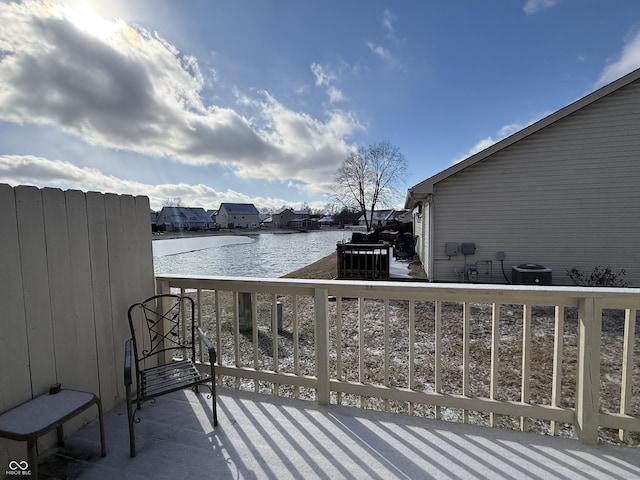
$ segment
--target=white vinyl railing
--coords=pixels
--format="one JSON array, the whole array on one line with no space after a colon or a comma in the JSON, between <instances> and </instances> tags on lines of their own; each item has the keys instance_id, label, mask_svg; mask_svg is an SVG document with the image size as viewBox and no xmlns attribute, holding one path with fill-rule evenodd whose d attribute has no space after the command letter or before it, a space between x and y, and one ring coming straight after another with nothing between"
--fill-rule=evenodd
<instances>
[{"instance_id":1,"label":"white vinyl railing","mask_svg":"<svg viewBox=\"0 0 640 480\"><path fill-rule=\"evenodd\" d=\"M269 389L276 394L312 397L320 404L339 403L486 424L493 427L515 421L521 430L547 425L549 434L558 435L573 429L583 443L596 443L604 429L613 430L620 441L629 442L631 433L640 431L640 370L633 358L640 348L636 333L636 313L640 306L640 289L631 289L383 282L164 276L156 278L158 294L179 290L196 298L198 319L216 345L218 383L244 388L253 384L255 391ZM251 305L240 305L241 294L249 295Z\"/></svg>"}]
</instances>

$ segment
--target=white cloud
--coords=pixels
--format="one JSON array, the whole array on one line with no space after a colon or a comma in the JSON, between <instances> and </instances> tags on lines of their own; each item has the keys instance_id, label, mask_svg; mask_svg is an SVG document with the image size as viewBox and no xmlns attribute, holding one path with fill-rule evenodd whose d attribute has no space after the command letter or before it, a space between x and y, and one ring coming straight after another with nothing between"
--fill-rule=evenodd
<instances>
[{"instance_id":1,"label":"white cloud","mask_svg":"<svg viewBox=\"0 0 640 480\"><path fill-rule=\"evenodd\" d=\"M526 125L515 123L506 125L500 128L495 136L496 137L490 136L480 140L474 145L464 154L460 157L454 160L452 164L458 163L482 151L496 143L521 130L534 123L540 118L547 115L543 115L530 122Z\"/></svg>"},{"instance_id":2,"label":"white cloud","mask_svg":"<svg viewBox=\"0 0 640 480\"><path fill-rule=\"evenodd\" d=\"M237 172L255 178L271 178L275 174L307 184L325 180L328 168L337 166L348 152L346 137L360 126L354 115L348 112L331 111L321 120L290 110L266 93L247 102L255 110L252 118L237 109L204 104L202 91L212 83L202 73L196 58L180 53L177 48L156 34L120 21L109 22L86 15L73 17L68 9L44 2L0 4L0 120L22 124L52 125L91 144L117 150L126 150L156 157L166 156L188 164L218 163L229 166ZM327 88L330 99L335 103L343 98L339 89ZM86 27L99 24L99 29Z\"/></svg>"},{"instance_id":3,"label":"white cloud","mask_svg":"<svg viewBox=\"0 0 640 480\"><path fill-rule=\"evenodd\" d=\"M0 155L0 182L12 185L46 185L53 188L69 189L149 196L151 209L160 209L165 200L179 198L182 206L202 207L206 209L217 209L221 202L254 203L258 208L267 208L276 209L291 203L276 197L253 197L231 190L219 191L202 184L192 185L184 183L172 184L147 184L106 175L98 169L79 167L69 162L33 156L9 155Z\"/></svg>"},{"instance_id":4,"label":"white cloud","mask_svg":"<svg viewBox=\"0 0 640 480\"><path fill-rule=\"evenodd\" d=\"M560 1L558 0L527 0L523 9L526 14L531 15L537 13L542 10L553 7Z\"/></svg>"},{"instance_id":5,"label":"white cloud","mask_svg":"<svg viewBox=\"0 0 640 480\"><path fill-rule=\"evenodd\" d=\"M394 61L390 51L386 48L381 45L377 45L372 42L367 42L368 48L376 55L382 59L390 62L390 63Z\"/></svg>"},{"instance_id":6,"label":"white cloud","mask_svg":"<svg viewBox=\"0 0 640 480\"><path fill-rule=\"evenodd\" d=\"M363 129L356 118L348 112L337 110L328 113L326 121L319 121L302 112L295 112L287 108L266 92L262 92L262 99L243 97L239 98L239 102L254 107L265 127L260 133L270 145L274 146L281 157L286 158L286 162L271 162L269 156L252 158L250 162L233 164L239 176L254 178L291 178L301 183L306 191L313 192L328 191L337 167L353 147L344 140L335 140L348 137L356 129ZM287 173L295 170L295 177Z\"/></svg>"},{"instance_id":7,"label":"white cloud","mask_svg":"<svg viewBox=\"0 0 640 480\"><path fill-rule=\"evenodd\" d=\"M395 29L393 23L395 19L393 15L389 10L385 10L383 14L383 27L387 32L387 34L390 38L395 39Z\"/></svg>"},{"instance_id":8,"label":"white cloud","mask_svg":"<svg viewBox=\"0 0 640 480\"><path fill-rule=\"evenodd\" d=\"M396 31L394 25L395 17L389 10L385 10L383 13L382 27L385 32L385 41L382 43L378 43L371 41L365 42L370 51L382 60L388 66L392 68L402 68L402 64L389 47L384 45L383 43L391 44L394 48L401 44L396 35Z\"/></svg>"},{"instance_id":9,"label":"white cloud","mask_svg":"<svg viewBox=\"0 0 640 480\"><path fill-rule=\"evenodd\" d=\"M315 86L325 87L327 95L329 96L330 103L333 104L344 101L346 96L333 84L337 79L336 75L330 71L327 67L324 67L316 63L313 63L310 68L315 78Z\"/></svg>"},{"instance_id":10,"label":"white cloud","mask_svg":"<svg viewBox=\"0 0 640 480\"><path fill-rule=\"evenodd\" d=\"M464 154L458 158L453 161L452 164L456 164L474 155L496 143L497 141L490 136L483 139L478 142L474 145Z\"/></svg>"},{"instance_id":11,"label":"white cloud","mask_svg":"<svg viewBox=\"0 0 640 480\"><path fill-rule=\"evenodd\" d=\"M619 58L606 66L596 84L597 88L609 83L623 76L640 67L640 31L638 31L624 46Z\"/></svg>"}]
</instances>

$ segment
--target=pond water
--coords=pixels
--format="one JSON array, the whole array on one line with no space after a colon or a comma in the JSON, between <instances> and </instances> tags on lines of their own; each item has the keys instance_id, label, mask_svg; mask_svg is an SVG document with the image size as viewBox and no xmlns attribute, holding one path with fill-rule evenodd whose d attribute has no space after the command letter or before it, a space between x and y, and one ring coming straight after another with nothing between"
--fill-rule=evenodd
<instances>
[{"instance_id":1,"label":"pond water","mask_svg":"<svg viewBox=\"0 0 640 480\"><path fill-rule=\"evenodd\" d=\"M310 264L334 252L338 241L350 241L352 231L330 231L311 231L307 233L293 233L289 234L273 233L250 234L245 236L233 235L218 235L203 237L190 237L175 239L153 240L154 267L155 275L171 274L190 275L232 276L276 278Z\"/></svg>"}]
</instances>

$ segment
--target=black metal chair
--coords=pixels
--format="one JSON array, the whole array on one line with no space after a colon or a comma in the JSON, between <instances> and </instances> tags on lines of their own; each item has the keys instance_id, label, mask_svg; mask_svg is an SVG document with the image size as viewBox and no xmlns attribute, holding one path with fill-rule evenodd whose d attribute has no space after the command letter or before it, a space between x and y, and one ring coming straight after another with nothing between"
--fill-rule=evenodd
<instances>
[{"instance_id":1,"label":"black metal chair","mask_svg":"<svg viewBox=\"0 0 640 480\"><path fill-rule=\"evenodd\" d=\"M142 302L131 305L127 312L132 337L125 342L125 360L124 371L131 457L135 456L135 439L134 424L140 422L133 417L143 403L168 393L192 387L197 393L199 385L203 384L211 390L213 418L213 425L217 426L217 419L214 364L216 360L216 353L212 343L195 321L194 302L190 297L167 294L163 294L150 297ZM204 374L199 371L196 365L196 351L200 348L207 348L210 365L210 373ZM133 374L131 374L135 366L135 398L131 391Z\"/></svg>"}]
</instances>

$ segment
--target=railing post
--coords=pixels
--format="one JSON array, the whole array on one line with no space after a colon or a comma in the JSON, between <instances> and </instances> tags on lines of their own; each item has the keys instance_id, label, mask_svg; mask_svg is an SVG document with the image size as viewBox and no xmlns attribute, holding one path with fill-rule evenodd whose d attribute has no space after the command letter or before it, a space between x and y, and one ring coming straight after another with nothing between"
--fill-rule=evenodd
<instances>
[{"instance_id":1,"label":"railing post","mask_svg":"<svg viewBox=\"0 0 640 480\"><path fill-rule=\"evenodd\" d=\"M169 294L170 292L170 286L168 281L158 280L156 280L156 295L165 294Z\"/></svg>"},{"instance_id":2,"label":"railing post","mask_svg":"<svg viewBox=\"0 0 640 480\"><path fill-rule=\"evenodd\" d=\"M316 366L317 388L317 402L321 405L328 405L330 402L330 386L329 363L329 333L328 310L328 290L325 288L316 288L314 296L315 316L315 333Z\"/></svg>"},{"instance_id":3,"label":"railing post","mask_svg":"<svg viewBox=\"0 0 640 480\"><path fill-rule=\"evenodd\" d=\"M578 373L576 389L576 426L579 439L586 444L598 444L598 438L600 399L600 357L601 335L601 300L593 297L579 299L579 333L578 356Z\"/></svg>"},{"instance_id":4,"label":"railing post","mask_svg":"<svg viewBox=\"0 0 640 480\"><path fill-rule=\"evenodd\" d=\"M156 283L156 295L167 294L171 294L171 288L169 282L157 280ZM167 351L162 354L162 361L165 363L171 362L172 358L172 351ZM167 332L168 326L166 321L161 321L161 331L164 336ZM168 304L164 304L162 305L158 305L158 313L166 309ZM164 339L163 344L164 346Z\"/></svg>"}]
</instances>

